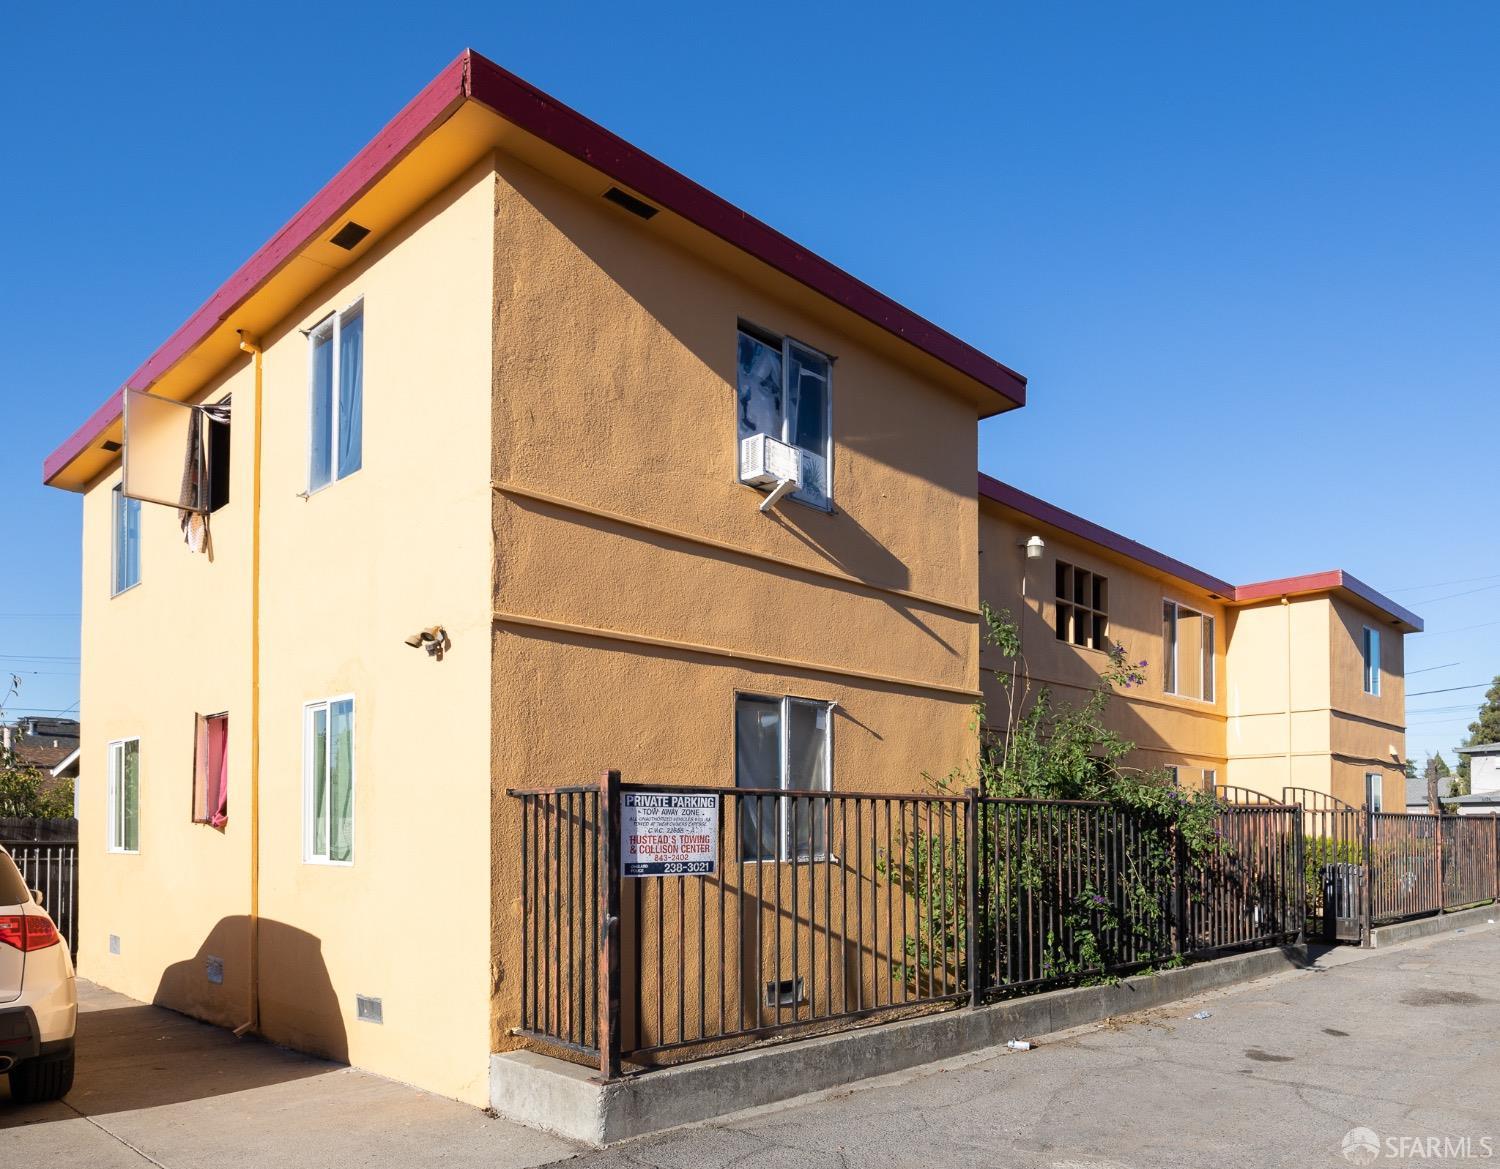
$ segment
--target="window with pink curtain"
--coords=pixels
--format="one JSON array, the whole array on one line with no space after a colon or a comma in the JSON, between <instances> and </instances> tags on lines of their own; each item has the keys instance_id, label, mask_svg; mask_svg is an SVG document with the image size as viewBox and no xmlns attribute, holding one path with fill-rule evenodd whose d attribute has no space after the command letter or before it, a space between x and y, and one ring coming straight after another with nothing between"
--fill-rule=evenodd
<instances>
[{"instance_id":1,"label":"window with pink curtain","mask_svg":"<svg viewBox=\"0 0 1500 1169\"><path fill-rule=\"evenodd\" d=\"M227 821L227 746L228 714L196 715L196 733L193 806L193 821L222 829Z\"/></svg>"}]
</instances>

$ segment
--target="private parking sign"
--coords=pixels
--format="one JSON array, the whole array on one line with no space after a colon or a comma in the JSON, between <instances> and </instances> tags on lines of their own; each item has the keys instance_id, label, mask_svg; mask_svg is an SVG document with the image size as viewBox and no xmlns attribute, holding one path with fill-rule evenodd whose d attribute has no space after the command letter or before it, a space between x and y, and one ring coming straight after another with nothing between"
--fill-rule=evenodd
<instances>
[{"instance_id":1,"label":"private parking sign","mask_svg":"<svg viewBox=\"0 0 1500 1169\"><path fill-rule=\"evenodd\" d=\"M708 875L715 874L718 851L719 796L714 794L661 792L626 792L621 794L621 842L622 874L627 877Z\"/></svg>"}]
</instances>

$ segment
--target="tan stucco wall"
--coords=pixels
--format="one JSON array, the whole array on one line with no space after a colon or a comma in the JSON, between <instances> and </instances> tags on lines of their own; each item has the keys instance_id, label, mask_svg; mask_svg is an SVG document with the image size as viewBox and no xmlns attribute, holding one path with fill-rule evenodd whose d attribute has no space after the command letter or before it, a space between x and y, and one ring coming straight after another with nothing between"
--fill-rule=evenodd
<instances>
[{"instance_id":1,"label":"tan stucco wall","mask_svg":"<svg viewBox=\"0 0 1500 1169\"><path fill-rule=\"evenodd\" d=\"M1219 783L1225 783L1225 610L1204 592L1147 570L1144 566L987 500L980 504L980 597L996 609L1007 610L1020 621L1024 654L1034 686L1048 686L1059 703L1082 704L1108 664L1106 653L1059 640L1056 636L1056 564L1060 560L1108 579L1109 639L1125 647L1130 662L1147 661L1143 686L1116 692L1107 709L1107 725L1135 745L1126 765L1144 768L1179 766L1183 784L1197 785L1204 769L1217 770ZM1164 692L1162 608L1168 598L1215 618L1215 702L1206 702ZM992 671L1004 663L992 647L982 653L983 684L993 726L998 724L1006 701ZM1039 534L1047 544L1042 558L1028 561L1019 543ZM1024 573L1026 600L1021 599Z\"/></svg>"},{"instance_id":2,"label":"tan stucco wall","mask_svg":"<svg viewBox=\"0 0 1500 1169\"><path fill-rule=\"evenodd\" d=\"M495 754L495 1042L517 1021L519 973L518 807L503 788L591 781L606 769L619 768L628 782L732 786L734 693L790 694L835 701L833 782L835 789L911 790L973 757L970 709L976 693L975 407L855 342L836 327L654 237L649 224L502 156L496 203L495 436ZM736 482L736 319L742 317L833 354L833 514L789 501L768 515L757 510L763 495Z\"/></svg>"},{"instance_id":3,"label":"tan stucco wall","mask_svg":"<svg viewBox=\"0 0 1500 1169\"><path fill-rule=\"evenodd\" d=\"M261 1018L264 1034L477 1104L486 1102L489 1004L490 382L493 174L488 165L462 178L265 338L262 484ZM215 557L193 556L182 546L174 511L143 504L142 584L119 598L109 599L110 476L87 492L84 529L84 749L81 973L114 988L232 1025L247 1018L249 625L252 380L247 359L221 384L234 392L232 504L214 517ZM308 418L306 327L360 296L365 298L363 469L306 499ZM302 707L309 699L355 695L355 863L344 869L302 861ZM230 716L230 812L225 833L189 823L193 714L228 709ZM141 855L105 855L106 742L125 735L141 736ZM403 645L404 636L435 623L446 625L454 645L442 663ZM356 993L383 999L383 1026L355 1021ZM207 984L202 959L209 954L225 959L224 987ZM106 953L110 933L121 936L121 955Z\"/></svg>"}]
</instances>

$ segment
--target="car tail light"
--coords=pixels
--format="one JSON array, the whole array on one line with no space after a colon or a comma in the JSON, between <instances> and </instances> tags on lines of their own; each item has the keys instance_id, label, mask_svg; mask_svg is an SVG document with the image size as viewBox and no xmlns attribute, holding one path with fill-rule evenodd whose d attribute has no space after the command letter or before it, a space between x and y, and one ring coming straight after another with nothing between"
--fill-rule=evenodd
<instances>
[{"instance_id":1,"label":"car tail light","mask_svg":"<svg viewBox=\"0 0 1500 1169\"><path fill-rule=\"evenodd\" d=\"M59 934L49 917L38 915L0 915L0 944L6 944L24 952L40 950L59 943Z\"/></svg>"}]
</instances>

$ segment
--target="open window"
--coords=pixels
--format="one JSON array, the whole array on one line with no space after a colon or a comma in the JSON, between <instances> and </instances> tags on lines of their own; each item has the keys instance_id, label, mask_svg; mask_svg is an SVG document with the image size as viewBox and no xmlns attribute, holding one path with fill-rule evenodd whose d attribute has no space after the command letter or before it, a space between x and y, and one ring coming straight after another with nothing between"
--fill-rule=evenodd
<instances>
[{"instance_id":1,"label":"open window","mask_svg":"<svg viewBox=\"0 0 1500 1169\"><path fill-rule=\"evenodd\" d=\"M737 336L737 402L740 481L767 486L786 475L766 473L784 454L796 462L794 498L827 510L831 504L831 358L791 338L778 336L741 321ZM769 456L764 451L768 439L773 450Z\"/></svg>"},{"instance_id":2,"label":"open window","mask_svg":"<svg viewBox=\"0 0 1500 1169\"><path fill-rule=\"evenodd\" d=\"M195 716L195 756L192 822L206 824L222 830L227 822L227 801L228 761L227 749L228 713Z\"/></svg>"},{"instance_id":3,"label":"open window","mask_svg":"<svg viewBox=\"0 0 1500 1169\"><path fill-rule=\"evenodd\" d=\"M206 516L229 503L230 441L230 400L208 405L192 405L143 391L125 390L122 493L127 498L171 507L183 512Z\"/></svg>"}]
</instances>

